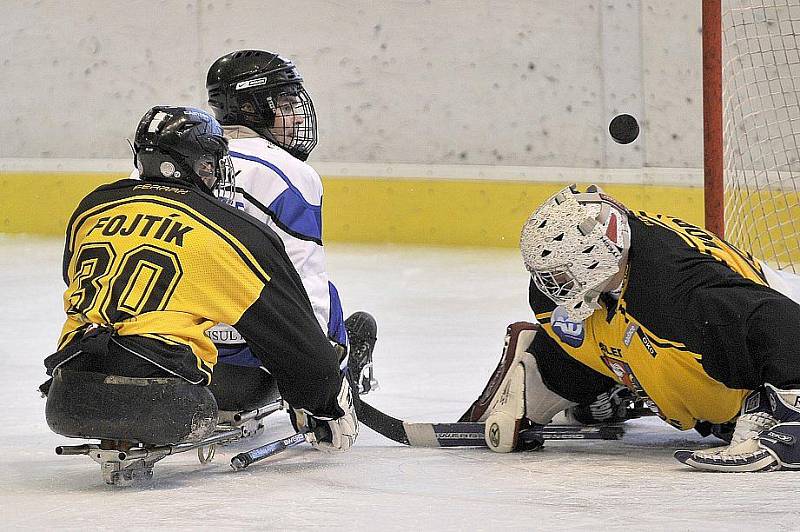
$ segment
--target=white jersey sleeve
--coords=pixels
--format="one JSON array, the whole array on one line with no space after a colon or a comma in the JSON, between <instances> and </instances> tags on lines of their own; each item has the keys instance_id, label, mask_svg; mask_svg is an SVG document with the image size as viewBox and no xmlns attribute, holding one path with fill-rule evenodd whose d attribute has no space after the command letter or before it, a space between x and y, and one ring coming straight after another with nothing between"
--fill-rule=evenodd
<instances>
[{"instance_id":1,"label":"white jersey sleeve","mask_svg":"<svg viewBox=\"0 0 800 532\"><path fill-rule=\"evenodd\" d=\"M260 137L230 139L229 146L236 174L236 192L235 205L265 223L274 230L283 241L288 255L300 276L310 300L319 324L329 337L341 343L346 342L339 299L335 289L329 280L322 242L322 219L321 214L323 190L321 178L311 166L299 160Z\"/></svg>"},{"instance_id":2,"label":"white jersey sleeve","mask_svg":"<svg viewBox=\"0 0 800 532\"><path fill-rule=\"evenodd\" d=\"M800 304L800 277L792 273L784 271L777 271L768 266L764 261L759 261L766 278L768 285L775 290Z\"/></svg>"}]
</instances>

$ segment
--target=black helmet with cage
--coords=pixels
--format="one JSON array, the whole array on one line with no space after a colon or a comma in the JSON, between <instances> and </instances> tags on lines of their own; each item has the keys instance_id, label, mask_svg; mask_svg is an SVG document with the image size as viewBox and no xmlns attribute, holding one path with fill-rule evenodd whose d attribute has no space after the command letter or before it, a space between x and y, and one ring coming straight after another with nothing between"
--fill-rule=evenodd
<instances>
[{"instance_id":1,"label":"black helmet with cage","mask_svg":"<svg viewBox=\"0 0 800 532\"><path fill-rule=\"evenodd\" d=\"M207 77L208 102L220 124L246 126L304 162L317 144L317 123L312 100L302 85L303 80L292 61L271 52L256 50L240 50L228 54L216 60L210 68Z\"/></svg>"},{"instance_id":2,"label":"black helmet with cage","mask_svg":"<svg viewBox=\"0 0 800 532\"><path fill-rule=\"evenodd\" d=\"M222 126L206 111L188 107L156 106L149 110L139 122L133 144L134 162L142 180L170 180L193 184L206 193L214 196L227 203L231 203L235 194L233 169L229 155L227 141L223 136Z\"/></svg>"}]
</instances>

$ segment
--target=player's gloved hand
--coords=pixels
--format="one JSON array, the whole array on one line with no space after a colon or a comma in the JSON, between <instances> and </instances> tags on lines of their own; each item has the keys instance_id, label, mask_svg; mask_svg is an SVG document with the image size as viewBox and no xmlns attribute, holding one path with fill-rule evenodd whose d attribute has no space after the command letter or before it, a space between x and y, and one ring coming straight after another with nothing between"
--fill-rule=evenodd
<instances>
[{"instance_id":1,"label":"player's gloved hand","mask_svg":"<svg viewBox=\"0 0 800 532\"><path fill-rule=\"evenodd\" d=\"M316 416L302 409L292 409L291 418L296 429L300 432L311 432L314 436L310 441L313 447L323 452L340 452L347 451L354 443L358 435L358 422L354 408L351 389L347 379L343 377L341 388L337 398L338 404L344 414L336 419L322 416Z\"/></svg>"},{"instance_id":2,"label":"player's gloved hand","mask_svg":"<svg viewBox=\"0 0 800 532\"><path fill-rule=\"evenodd\" d=\"M695 425L694 430L704 437L711 435L727 443L731 443L736 426L736 420L718 424L713 424L709 422L699 421Z\"/></svg>"},{"instance_id":3,"label":"player's gloved hand","mask_svg":"<svg viewBox=\"0 0 800 532\"><path fill-rule=\"evenodd\" d=\"M630 390L624 386L618 385L612 389L597 396L595 401L587 405L577 405L566 410L567 419L587 425L592 425L602 423L618 423L641 416L643 410L649 414L649 410L640 405Z\"/></svg>"}]
</instances>

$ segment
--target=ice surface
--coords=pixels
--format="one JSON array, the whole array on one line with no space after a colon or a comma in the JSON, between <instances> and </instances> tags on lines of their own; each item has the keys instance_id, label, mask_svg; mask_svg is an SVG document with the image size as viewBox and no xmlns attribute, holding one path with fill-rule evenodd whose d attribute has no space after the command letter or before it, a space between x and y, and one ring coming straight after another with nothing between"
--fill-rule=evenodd
<instances>
[{"instance_id":1,"label":"ice surface","mask_svg":"<svg viewBox=\"0 0 800 532\"><path fill-rule=\"evenodd\" d=\"M114 488L103 484L98 465L85 456L55 456L54 446L79 442L50 433L43 418L44 402L35 390L45 377L41 359L52 351L62 323L61 241L0 236L0 281L2 289L0 400L4 416L0 429L0 527L4 529L193 529L197 530L323 528L330 530L569 530L573 529L706 530L800 530L797 490L800 473L714 474L692 471L671 458L674 448L716 444L716 440L702 440L692 432L681 433L656 419L634 420L622 442L550 442L542 452L501 455L478 449L413 449L394 444L363 426L357 446L343 455L325 455L302 446L235 474L227 464L235 453L292 433L285 414L275 414L260 438L219 450L215 462L202 466L191 451L156 463L154 483L142 488ZM515 251L328 245L329 268L343 298L346 313L363 308L376 316L380 329L374 364L382 388L368 397L375 406L394 416L417 421L452 421L458 417L480 391L497 363L507 323L531 318L526 305L527 276Z\"/></svg>"}]
</instances>

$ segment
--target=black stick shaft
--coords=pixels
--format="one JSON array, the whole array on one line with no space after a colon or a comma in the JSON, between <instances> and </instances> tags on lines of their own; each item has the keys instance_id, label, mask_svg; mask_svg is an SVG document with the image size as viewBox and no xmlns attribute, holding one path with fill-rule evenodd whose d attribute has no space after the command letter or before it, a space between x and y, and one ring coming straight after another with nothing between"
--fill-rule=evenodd
<instances>
[{"instance_id":1,"label":"black stick shaft","mask_svg":"<svg viewBox=\"0 0 800 532\"><path fill-rule=\"evenodd\" d=\"M231 459L231 467L235 470L240 470L244 469L253 463L275 455L289 448L308 441L308 433L299 432L289 437L269 443L251 450L238 454Z\"/></svg>"},{"instance_id":2,"label":"black stick shaft","mask_svg":"<svg viewBox=\"0 0 800 532\"><path fill-rule=\"evenodd\" d=\"M397 442L410 446L433 447L487 447L484 437L485 424L480 422L430 423L417 423L405 422L382 412L362 400L357 405L359 421L384 436ZM581 440L594 439L611 440L620 439L624 432L622 427L617 425L576 426L568 425L548 425L529 428L522 431L520 435L521 439L566 440Z\"/></svg>"}]
</instances>

